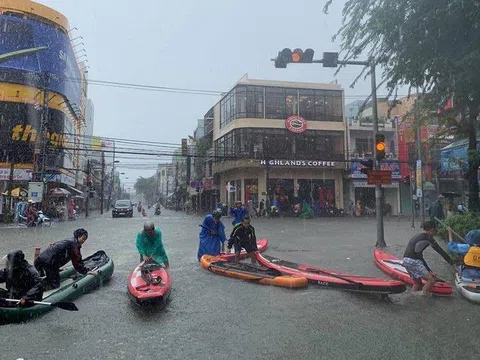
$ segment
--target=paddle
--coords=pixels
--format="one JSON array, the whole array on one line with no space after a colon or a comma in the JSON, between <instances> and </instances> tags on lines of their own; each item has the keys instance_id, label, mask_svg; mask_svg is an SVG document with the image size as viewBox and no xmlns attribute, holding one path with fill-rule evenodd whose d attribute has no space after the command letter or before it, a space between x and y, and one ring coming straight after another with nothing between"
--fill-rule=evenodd
<instances>
[{"instance_id":1,"label":"paddle","mask_svg":"<svg viewBox=\"0 0 480 360\"><path fill-rule=\"evenodd\" d=\"M305 268L301 270L308 272L315 273L323 274L329 276L343 280L352 284L354 284L358 286L363 286L363 283L354 281L350 279L334 274L324 271L314 268L306 267Z\"/></svg>"},{"instance_id":2,"label":"paddle","mask_svg":"<svg viewBox=\"0 0 480 360\"><path fill-rule=\"evenodd\" d=\"M78 311L78 309L74 303L72 302L64 302L62 301L53 303L34 301L27 301L27 303L32 303L36 305L40 305L47 306L56 307L64 310L71 311ZM1 299L8 302L12 302L19 303L20 301L21 300L13 299Z\"/></svg>"},{"instance_id":3,"label":"paddle","mask_svg":"<svg viewBox=\"0 0 480 360\"><path fill-rule=\"evenodd\" d=\"M463 243L467 243L464 238L454 231L454 230L450 228L453 234L457 236ZM448 229L450 227L447 225L441 220L436 217L433 218L436 220L442 225Z\"/></svg>"}]
</instances>

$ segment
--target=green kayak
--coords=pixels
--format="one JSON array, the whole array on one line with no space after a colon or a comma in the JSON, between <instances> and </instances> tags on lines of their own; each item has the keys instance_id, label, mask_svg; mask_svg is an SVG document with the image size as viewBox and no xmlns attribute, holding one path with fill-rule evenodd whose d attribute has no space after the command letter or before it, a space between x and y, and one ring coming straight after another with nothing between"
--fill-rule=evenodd
<instances>
[{"instance_id":1,"label":"green kayak","mask_svg":"<svg viewBox=\"0 0 480 360\"><path fill-rule=\"evenodd\" d=\"M61 270L61 283L60 288L44 292L42 301L52 303L63 301L71 301L85 294L90 292L111 278L114 270L114 264L104 251L99 251L94 254L84 259L85 266L90 269L97 268L97 275L82 275L76 272L73 267L68 267ZM0 308L0 322L20 322L42 315L54 308L50 306L38 305L24 308L14 307L3 307L1 303Z\"/></svg>"}]
</instances>

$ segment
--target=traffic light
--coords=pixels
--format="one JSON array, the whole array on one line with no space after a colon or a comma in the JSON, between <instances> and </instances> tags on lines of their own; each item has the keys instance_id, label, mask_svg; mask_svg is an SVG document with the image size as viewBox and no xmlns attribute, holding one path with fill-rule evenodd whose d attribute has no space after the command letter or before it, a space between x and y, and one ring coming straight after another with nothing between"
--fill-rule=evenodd
<instances>
[{"instance_id":1,"label":"traffic light","mask_svg":"<svg viewBox=\"0 0 480 360\"><path fill-rule=\"evenodd\" d=\"M334 67L334 68L338 66L338 53L336 52L324 52L323 55L323 67Z\"/></svg>"},{"instance_id":2,"label":"traffic light","mask_svg":"<svg viewBox=\"0 0 480 360\"><path fill-rule=\"evenodd\" d=\"M286 68L289 63L312 63L314 54L314 49L309 48L304 51L301 49L297 48L292 52L290 48L286 48L279 52L277 57L275 60L275 68Z\"/></svg>"},{"instance_id":3,"label":"traffic light","mask_svg":"<svg viewBox=\"0 0 480 360\"><path fill-rule=\"evenodd\" d=\"M182 156L187 156L188 154L188 150L187 139L182 139L181 152L182 150Z\"/></svg>"},{"instance_id":4,"label":"traffic light","mask_svg":"<svg viewBox=\"0 0 480 360\"><path fill-rule=\"evenodd\" d=\"M376 140L375 138L376 148L376 159L379 161L383 160L385 157L386 144L385 143L385 135L383 134L376 134Z\"/></svg>"},{"instance_id":5,"label":"traffic light","mask_svg":"<svg viewBox=\"0 0 480 360\"><path fill-rule=\"evenodd\" d=\"M374 167L374 163L373 159L370 159L366 160L361 160L360 163L362 166L362 168L360 170L362 173L368 175L368 174L371 170L372 172Z\"/></svg>"}]
</instances>

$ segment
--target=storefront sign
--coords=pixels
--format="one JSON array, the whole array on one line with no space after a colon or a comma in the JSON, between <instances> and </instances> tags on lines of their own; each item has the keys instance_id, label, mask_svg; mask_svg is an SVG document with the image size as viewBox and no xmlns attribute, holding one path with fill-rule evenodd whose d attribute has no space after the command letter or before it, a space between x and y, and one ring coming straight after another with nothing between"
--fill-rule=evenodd
<instances>
[{"instance_id":1,"label":"storefront sign","mask_svg":"<svg viewBox=\"0 0 480 360\"><path fill-rule=\"evenodd\" d=\"M300 133L304 132L307 128L307 121L302 117L297 115L293 115L289 117L288 117L285 122L285 127L290 131L294 133Z\"/></svg>"},{"instance_id":2,"label":"storefront sign","mask_svg":"<svg viewBox=\"0 0 480 360\"><path fill-rule=\"evenodd\" d=\"M14 181L27 181L31 180L32 176L32 170L28 169L14 169L13 178ZM0 168L0 181L8 181L10 178L10 168Z\"/></svg>"},{"instance_id":3,"label":"storefront sign","mask_svg":"<svg viewBox=\"0 0 480 360\"><path fill-rule=\"evenodd\" d=\"M30 182L29 184L28 195L28 199L31 200L36 203L44 201L43 200L43 192L44 186L43 182Z\"/></svg>"},{"instance_id":4,"label":"storefront sign","mask_svg":"<svg viewBox=\"0 0 480 360\"><path fill-rule=\"evenodd\" d=\"M260 166L264 166L283 167L334 167L336 163L333 161L311 160L260 160Z\"/></svg>"},{"instance_id":5,"label":"storefront sign","mask_svg":"<svg viewBox=\"0 0 480 360\"><path fill-rule=\"evenodd\" d=\"M388 161L386 162L381 162L381 170L387 170L391 171L392 177L392 179L397 179L401 178L401 170L400 163L398 162L392 161ZM367 178L367 175L362 173L361 169L365 167L360 163L360 160L351 163L351 170L352 178L357 179Z\"/></svg>"},{"instance_id":6,"label":"storefront sign","mask_svg":"<svg viewBox=\"0 0 480 360\"><path fill-rule=\"evenodd\" d=\"M353 182L354 188L373 188L376 186L374 185L369 185L366 180L354 180ZM399 185L398 181L395 181L388 185L382 185L382 188L398 188L399 186Z\"/></svg>"},{"instance_id":7,"label":"storefront sign","mask_svg":"<svg viewBox=\"0 0 480 360\"><path fill-rule=\"evenodd\" d=\"M74 187L75 185L75 179L65 175L66 174L58 174L54 175L46 175L44 179L45 179L46 182L57 182L61 183Z\"/></svg>"}]
</instances>

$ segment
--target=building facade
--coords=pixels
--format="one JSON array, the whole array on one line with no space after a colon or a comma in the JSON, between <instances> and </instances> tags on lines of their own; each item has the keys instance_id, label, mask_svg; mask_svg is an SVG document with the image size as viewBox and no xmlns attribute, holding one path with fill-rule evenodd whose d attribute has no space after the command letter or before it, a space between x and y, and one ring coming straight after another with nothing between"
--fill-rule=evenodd
<instances>
[{"instance_id":1,"label":"building facade","mask_svg":"<svg viewBox=\"0 0 480 360\"><path fill-rule=\"evenodd\" d=\"M245 75L213 108L213 132L214 160L212 168L215 183L219 189L220 201L231 206L237 201L248 202L250 199L256 208L262 199L276 205L283 213L292 212L295 205L304 201L311 204L317 214L328 207L343 208L343 173L345 169L346 136L343 112L344 104L344 91L339 85L256 80L250 79Z\"/></svg>"},{"instance_id":2,"label":"building facade","mask_svg":"<svg viewBox=\"0 0 480 360\"><path fill-rule=\"evenodd\" d=\"M71 43L68 20L61 14L45 6L29 0L3 0L0 5L0 111L2 128L0 134L0 174L7 174L12 162L15 170L13 174L14 186L27 187L30 180L42 181L50 187L64 187L74 194L79 193L75 188L76 182L76 170L80 160L76 145L76 140L83 122L84 102L86 87L84 80L85 74L76 57ZM1 176L0 181L4 180L0 185L4 190L7 186L8 177ZM28 53L18 53L27 49ZM73 78L81 81L68 81Z\"/></svg>"}]
</instances>

